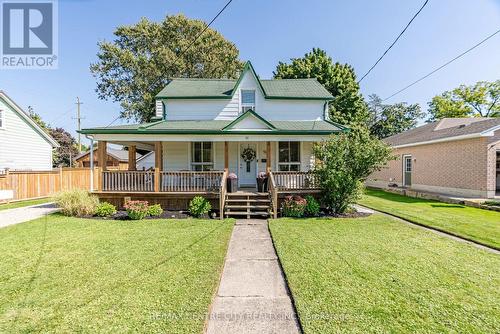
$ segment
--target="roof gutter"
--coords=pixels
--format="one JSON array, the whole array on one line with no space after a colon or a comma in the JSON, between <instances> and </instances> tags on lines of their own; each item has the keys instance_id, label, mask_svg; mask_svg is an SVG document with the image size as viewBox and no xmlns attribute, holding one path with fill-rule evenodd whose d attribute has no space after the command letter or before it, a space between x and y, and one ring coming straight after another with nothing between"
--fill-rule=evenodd
<instances>
[{"instance_id":1,"label":"roof gutter","mask_svg":"<svg viewBox=\"0 0 500 334\"><path fill-rule=\"evenodd\" d=\"M394 148L403 148L417 146L439 143L454 141L470 139L485 137L490 137L494 135L493 131L488 130L484 132L464 135L457 136L437 139L413 143L391 146Z\"/></svg>"}]
</instances>

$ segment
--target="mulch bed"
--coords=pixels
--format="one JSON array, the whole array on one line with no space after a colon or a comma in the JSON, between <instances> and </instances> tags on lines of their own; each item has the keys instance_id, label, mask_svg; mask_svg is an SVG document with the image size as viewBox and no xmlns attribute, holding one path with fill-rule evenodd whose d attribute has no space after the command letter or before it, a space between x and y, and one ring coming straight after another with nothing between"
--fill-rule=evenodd
<instances>
[{"instance_id":1,"label":"mulch bed","mask_svg":"<svg viewBox=\"0 0 500 334\"><path fill-rule=\"evenodd\" d=\"M144 218L144 220L157 219L188 219L193 217L186 211L174 211L164 210L160 216L148 216ZM85 216L80 218L103 220L132 220L128 216L126 211L117 211L117 213L109 217ZM206 215L199 218L206 219L210 219L211 216Z\"/></svg>"}]
</instances>

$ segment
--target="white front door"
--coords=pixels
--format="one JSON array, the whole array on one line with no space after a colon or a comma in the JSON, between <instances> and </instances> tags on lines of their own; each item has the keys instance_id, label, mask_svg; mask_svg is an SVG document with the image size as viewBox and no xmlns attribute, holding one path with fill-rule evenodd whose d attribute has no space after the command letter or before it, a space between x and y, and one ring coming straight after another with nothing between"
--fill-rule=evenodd
<instances>
[{"instance_id":1,"label":"white front door","mask_svg":"<svg viewBox=\"0 0 500 334\"><path fill-rule=\"evenodd\" d=\"M257 156L251 161L246 161L242 156L246 149L248 153L251 150L253 150L255 156L257 152L257 147L256 143L240 143L239 158L239 171L238 175L239 181L239 185L243 187L246 186L252 187L256 186L256 182L257 170L256 172Z\"/></svg>"}]
</instances>

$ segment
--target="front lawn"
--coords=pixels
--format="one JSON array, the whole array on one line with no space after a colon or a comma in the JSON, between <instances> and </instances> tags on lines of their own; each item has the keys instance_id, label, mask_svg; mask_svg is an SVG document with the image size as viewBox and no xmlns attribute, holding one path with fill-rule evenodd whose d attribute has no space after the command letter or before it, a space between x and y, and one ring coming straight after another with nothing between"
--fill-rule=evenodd
<instances>
[{"instance_id":1,"label":"front lawn","mask_svg":"<svg viewBox=\"0 0 500 334\"><path fill-rule=\"evenodd\" d=\"M376 214L366 218L348 219L305 219L301 220L283 219L273 220L269 223L273 239L289 283L305 333L425 333L448 332L473 333L495 333L500 327L500 256L422 229L404 224L386 216Z\"/></svg>"},{"instance_id":2,"label":"front lawn","mask_svg":"<svg viewBox=\"0 0 500 334\"><path fill-rule=\"evenodd\" d=\"M16 208L29 206L42 204L47 203L52 201L52 199L50 198L41 198L43 199L27 200L0 204L0 211L3 210Z\"/></svg>"},{"instance_id":3,"label":"front lawn","mask_svg":"<svg viewBox=\"0 0 500 334\"><path fill-rule=\"evenodd\" d=\"M379 190L366 189L364 196L360 202L362 205L394 215L420 224L432 227L458 235L500 249L500 213L498 212L429 200L413 198Z\"/></svg>"},{"instance_id":4,"label":"front lawn","mask_svg":"<svg viewBox=\"0 0 500 334\"><path fill-rule=\"evenodd\" d=\"M0 229L0 333L31 332L53 332L62 333L79 332L122 333L127 332L162 333L202 333L206 314L217 287L234 221L204 220L180 220L114 221L68 218L57 214L34 221Z\"/></svg>"}]
</instances>

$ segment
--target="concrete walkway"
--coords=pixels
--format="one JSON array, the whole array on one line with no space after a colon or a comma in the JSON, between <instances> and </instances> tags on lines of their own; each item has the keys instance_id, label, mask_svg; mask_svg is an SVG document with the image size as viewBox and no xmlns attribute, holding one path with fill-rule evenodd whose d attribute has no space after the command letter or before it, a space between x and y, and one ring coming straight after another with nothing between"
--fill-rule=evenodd
<instances>
[{"instance_id":1,"label":"concrete walkway","mask_svg":"<svg viewBox=\"0 0 500 334\"><path fill-rule=\"evenodd\" d=\"M236 333L301 333L288 291L287 285L280 267L277 258L271 239L266 220L237 220L230 240L228 252L219 288L213 303L206 333L213 334Z\"/></svg>"},{"instance_id":2,"label":"concrete walkway","mask_svg":"<svg viewBox=\"0 0 500 334\"><path fill-rule=\"evenodd\" d=\"M46 203L37 205L4 210L0 211L0 228L21 223L42 217L49 214L59 211L59 210L54 203Z\"/></svg>"}]
</instances>

